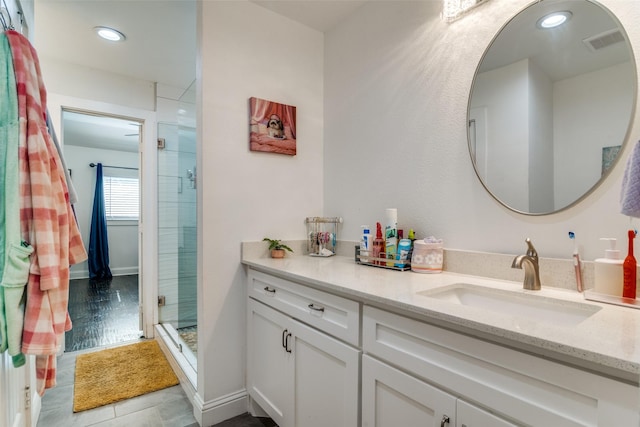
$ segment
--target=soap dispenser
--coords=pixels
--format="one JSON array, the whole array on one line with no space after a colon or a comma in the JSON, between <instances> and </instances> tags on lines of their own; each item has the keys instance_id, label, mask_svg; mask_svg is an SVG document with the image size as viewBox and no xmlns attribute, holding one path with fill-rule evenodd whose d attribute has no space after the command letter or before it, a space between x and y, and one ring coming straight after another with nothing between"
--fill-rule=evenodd
<instances>
[{"instance_id":1,"label":"soap dispenser","mask_svg":"<svg viewBox=\"0 0 640 427\"><path fill-rule=\"evenodd\" d=\"M616 238L603 238L599 239L608 243L608 247L605 251L605 257L594 260L595 280L594 291L600 294L604 294L616 296L622 296L623 270L623 261L620 257L620 250L616 249Z\"/></svg>"},{"instance_id":2,"label":"soap dispenser","mask_svg":"<svg viewBox=\"0 0 640 427\"><path fill-rule=\"evenodd\" d=\"M375 265L384 265L386 264L379 260L379 258L385 258L386 260L385 243L382 233L382 226L378 221L376 224L377 231L376 229L376 237L373 242L373 256Z\"/></svg>"},{"instance_id":3,"label":"soap dispenser","mask_svg":"<svg viewBox=\"0 0 640 427\"><path fill-rule=\"evenodd\" d=\"M633 241L636 235L635 230L628 230L628 254L623 263L623 287L622 294L623 298L636 299L637 279L637 262L634 256L634 248Z\"/></svg>"}]
</instances>

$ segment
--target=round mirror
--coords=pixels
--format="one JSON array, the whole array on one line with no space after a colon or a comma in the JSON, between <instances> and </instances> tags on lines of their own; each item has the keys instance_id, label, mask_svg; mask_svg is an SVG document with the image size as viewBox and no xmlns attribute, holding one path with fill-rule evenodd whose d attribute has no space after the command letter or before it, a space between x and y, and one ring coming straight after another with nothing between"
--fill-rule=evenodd
<instances>
[{"instance_id":1,"label":"round mirror","mask_svg":"<svg viewBox=\"0 0 640 427\"><path fill-rule=\"evenodd\" d=\"M469 148L475 170L483 185L496 200L511 210L530 215L548 214L568 208L583 198L603 180L614 165L629 130L634 111L636 92L636 76L635 61L625 32L618 20L602 6L587 0L544 0L529 6L508 22L496 36L485 53L476 71L468 106L468 127ZM547 22L561 22L556 27Z\"/></svg>"}]
</instances>

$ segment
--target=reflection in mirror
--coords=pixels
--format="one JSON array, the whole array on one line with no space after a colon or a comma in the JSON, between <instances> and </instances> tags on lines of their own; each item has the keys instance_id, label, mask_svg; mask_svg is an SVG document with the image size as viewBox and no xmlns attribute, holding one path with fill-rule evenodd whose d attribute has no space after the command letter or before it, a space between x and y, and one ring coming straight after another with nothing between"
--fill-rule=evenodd
<instances>
[{"instance_id":1,"label":"reflection in mirror","mask_svg":"<svg viewBox=\"0 0 640 427\"><path fill-rule=\"evenodd\" d=\"M545 0L531 5L516 16L499 32L485 53L477 69L469 101L468 122L469 149L477 175L493 197L509 209L522 213L536 215L552 213L565 209L583 198L608 174L626 137L635 105L636 79L635 61L625 32L618 20L602 6L586 0ZM540 25L541 18L558 11L565 12L566 21L557 27L545 28Z\"/></svg>"}]
</instances>

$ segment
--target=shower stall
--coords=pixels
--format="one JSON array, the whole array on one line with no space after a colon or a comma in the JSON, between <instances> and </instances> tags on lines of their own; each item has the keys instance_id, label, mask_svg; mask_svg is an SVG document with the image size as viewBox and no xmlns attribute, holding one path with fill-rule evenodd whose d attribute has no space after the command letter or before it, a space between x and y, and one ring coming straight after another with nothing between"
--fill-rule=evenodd
<instances>
[{"instance_id":1,"label":"shower stall","mask_svg":"<svg viewBox=\"0 0 640 427\"><path fill-rule=\"evenodd\" d=\"M158 297L159 308L158 315L159 323L163 326L171 340L192 367L197 371L197 256L196 189L197 182L196 159L196 133L194 128L177 124L158 123L158 132Z\"/></svg>"}]
</instances>

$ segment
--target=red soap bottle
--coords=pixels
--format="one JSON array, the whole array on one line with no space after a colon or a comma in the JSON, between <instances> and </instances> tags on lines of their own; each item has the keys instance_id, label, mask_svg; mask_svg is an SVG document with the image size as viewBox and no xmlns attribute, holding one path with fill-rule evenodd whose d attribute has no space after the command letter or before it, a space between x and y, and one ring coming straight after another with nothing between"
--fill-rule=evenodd
<instances>
[{"instance_id":1,"label":"red soap bottle","mask_svg":"<svg viewBox=\"0 0 640 427\"><path fill-rule=\"evenodd\" d=\"M635 230L628 230L628 254L623 263L623 298L636 299L636 279L637 263L634 254L633 240L635 237Z\"/></svg>"},{"instance_id":2,"label":"red soap bottle","mask_svg":"<svg viewBox=\"0 0 640 427\"><path fill-rule=\"evenodd\" d=\"M376 258L386 257L385 247L385 243L382 234L382 230L381 225L378 221L376 225L377 226L376 237L373 242L373 257ZM374 263L376 265L384 265L384 263L376 260Z\"/></svg>"}]
</instances>

